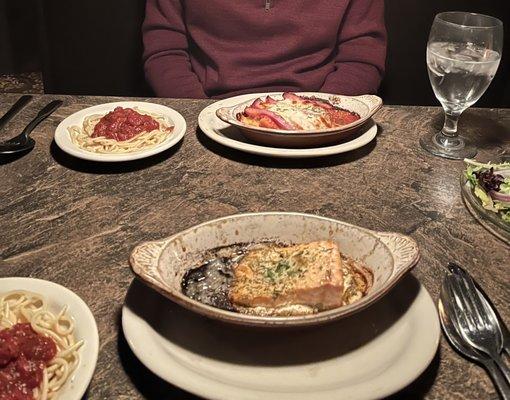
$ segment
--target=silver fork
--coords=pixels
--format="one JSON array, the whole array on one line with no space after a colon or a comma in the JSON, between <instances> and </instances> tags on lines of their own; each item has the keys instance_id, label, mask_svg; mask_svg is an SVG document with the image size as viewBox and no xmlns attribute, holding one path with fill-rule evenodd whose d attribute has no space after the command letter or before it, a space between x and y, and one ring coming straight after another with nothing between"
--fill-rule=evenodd
<instances>
[{"instance_id":1,"label":"silver fork","mask_svg":"<svg viewBox=\"0 0 510 400\"><path fill-rule=\"evenodd\" d=\"M510 332L502 318L498 315L497 311L485 292L483 290L468 273L461 267L454 263L449 263L448 268L452 273L457 274L467 280L467 283L470 287L472 291L474 287L478 296L481 300L487 312L493 321L498 324L501 330L503 339L503 348L510 356ZM510 162L510 154L508 160Z\"/></svg>"},{"instance_id":2,"label":"silver fork","mask_svg":"<svg viewBox=\"0 0 510 400\"><path fill-rule=\"evenodd\" d=\"M462 336L470 345L490 356L502 372L509 383L510 381L510 370L504 363L500 355L503 343L502 334L498 321L492 310L488 310L484 303L478 295L474 283L469 275L461 272L456 264L451 263L447 266L451 273L446 275L445 280L451 288L452 294L452 299L457 307L452 316L452 322L457 325Z\"/></svg>"},{"instance_id":3,"label":"silver fork","mask_svg":"<svg viewBox=\"0 0 510 400\"><path fill-rule=\"evenodd\" d=\"M438 310L443 331L451 344L458 352L470 359L483 365L491 377L503 400L510 400L510 387L492 359L487 355L479 351L467 344L461 336L457 326L453 323L452 318L456 311L452 309L453 305L451 301L453 295L449 282L445 280L442 286L440 296L438 303Z\"/></svg>"}]
</instances>

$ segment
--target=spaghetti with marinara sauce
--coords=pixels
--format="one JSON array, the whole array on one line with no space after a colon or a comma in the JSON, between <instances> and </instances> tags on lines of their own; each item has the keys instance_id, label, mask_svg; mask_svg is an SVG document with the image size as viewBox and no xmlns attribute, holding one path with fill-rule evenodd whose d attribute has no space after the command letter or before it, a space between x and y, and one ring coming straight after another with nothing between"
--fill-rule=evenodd
<instances>
[{"instance_id":1,"label":"spaghetti with marinara sauce","mask_svg":"<svg viewBox=\"0 0 510 400\"><path fill-rule=\"evenodd\" d=\"M74 336L74 322L67 314L67 305L57 314L50 312L44 298L37 294L25 291L13 291L0 296L0 359L4 359L0 369L0 387L6 395L12 394L12 398L30 398L21 396L25 395L37 400L57 399L59 390L72 374L79 362L80 358L78 350L83 345L83 341L76 342ZM25 387L19 384L20 367L23 372L27 374ZM41 356L41 352L45 350L40 343L45 343L50 355L48 360ZM30 349L30 344L35 342L35 348ZM18 382L9 382L9 379L18 379ZM20 362L19 366L11 364ZM14 341L7 342L14 337Z\"/></svg>"},{"instance_id":2,"label":"spaghetti with marinara sauce","mask_svg":"<svg viewBox=\"0 0 510 400\"><path fill-rule=\"evenodd\" d=\"M68 128L72 142L81 148L90 152L115 154L136 152L156 146L164 141L173 130L173 126L161 115L141 111L135 108L127 108L117 107L112 111L104 115L95 114L85 117L82 126L72 126Z\"/></svg>"}]
</instances>

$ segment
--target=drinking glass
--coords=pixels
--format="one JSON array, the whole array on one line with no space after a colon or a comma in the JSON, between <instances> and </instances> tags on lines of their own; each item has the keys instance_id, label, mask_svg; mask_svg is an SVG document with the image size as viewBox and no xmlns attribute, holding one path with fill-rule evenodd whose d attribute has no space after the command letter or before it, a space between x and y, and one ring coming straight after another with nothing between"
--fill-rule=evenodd
<instances>
[{"instance_id":1,"label":"drinking glass","mask_svg":"<svg viewBox=\"0 0 510 400\"><path fill-rule=\"evenodd\" d=\"M503 24L499 19L484 15L464 12L445 12L436 15L430 32L426 55L429 78L436 97L442 105L445 113L444 125L441 131L420 139L421 146L426 150L435 155L452 159L473 158L478 151L475 146L457 133L457 123L462 112L476 102L483 94L489 85L495 74L501 58L503 37Z\"/></svg>"}]
</instances>

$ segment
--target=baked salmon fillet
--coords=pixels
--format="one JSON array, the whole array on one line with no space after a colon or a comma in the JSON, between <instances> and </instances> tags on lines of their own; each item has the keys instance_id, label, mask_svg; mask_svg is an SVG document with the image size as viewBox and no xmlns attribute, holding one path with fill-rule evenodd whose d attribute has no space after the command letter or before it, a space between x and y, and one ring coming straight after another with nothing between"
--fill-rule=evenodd
<instances>
[{"instance_id":1,"label":"baked salmon fillet","mask_svg":"<svg viewBox=\"0 0 510 400\"><path fill-rule=\"evenodd\" d=\"M341 306L345 303L344 294L348 294L348 300L361 297L366 291L371 283L367 281L364 271L354 271L353 267L341 256L338 246L333 241L316 241L308 243L285 247L271 246L249 251L237 264L233 266L234 278L229 294L230 300L235 306L252 308L256 307L275 308L292 305L301 305L310 307L316 310L324 310ZM353 296L353 284L358 295ZM349 288L345 287L346 280L349 284Z\"/></svg>"}]
</instances>

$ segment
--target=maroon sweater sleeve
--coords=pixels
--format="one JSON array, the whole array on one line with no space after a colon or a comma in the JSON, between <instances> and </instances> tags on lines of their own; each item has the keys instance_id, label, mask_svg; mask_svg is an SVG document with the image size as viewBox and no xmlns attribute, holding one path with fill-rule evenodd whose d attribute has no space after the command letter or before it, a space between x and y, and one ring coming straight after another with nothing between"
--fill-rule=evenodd
<instances>
[{"instance_id":1,"label":"maroon sweater sleeve","mask_svg":"<svg viewBox=\"0 0 510 400\"><path fill-rule=\"evenodd\" d=\"M207 97L197 75L193 72L188 52L188 44L185 25L183 20L181 0L147 0L146 7L146 14L142 29L144 46L144 65L146 78L158 97L187 98L203 98Z\"/></svg>"},{"instance_id":2,"label":"maroon sweater sleeve","mask_svg":"<svg viewBox=\"0 0 510 400\"><path fill-rule=\"evenodd\" d=\"M384 72L386 52L386 32L384 22L384 0L351 0L340 29L335 68L327 77L320 91L339 94L354 95L376 93L380 84Z\"/></svg>"}]
</instances>

